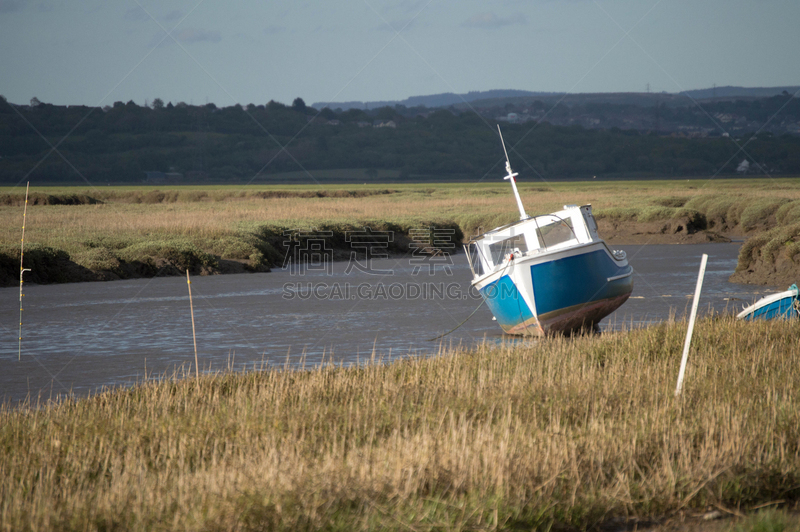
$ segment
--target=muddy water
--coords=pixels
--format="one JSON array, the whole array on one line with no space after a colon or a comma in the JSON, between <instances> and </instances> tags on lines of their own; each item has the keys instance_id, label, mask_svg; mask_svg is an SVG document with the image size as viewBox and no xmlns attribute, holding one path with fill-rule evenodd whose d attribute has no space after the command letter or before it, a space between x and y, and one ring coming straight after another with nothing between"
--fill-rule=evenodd
<instances>
[{"instance_id":1,"label":"muddy water","mask_svg":"<svg viewBox=\"0 0 800 532\"><path fill-rule=\"evenodd\" d=\"M192 280L198 355L202 369L213 369L312 365L329 358L347 363L370 357L373 349L386 359L435 352L441 342L429 340L461 324L481 303L469 289L470 273L463 253L434 268L413 263L409 258L336 263L309 270L277 270L270 273L197 277ZM186 278L173 277L97 283L82 283L59 285L25 285L22 355L18 362L17 330L19 311L19 288L0 288L0 400L16 402L28 396L84 395L103 386L128 385L151 373L159 373L193 363L192 327ZM601 324L604 330L665 320L672 310L679 316L688 311L702 253L710 254L700 307L702 312L738 309L769 290L726 282L736 265L739 244L622 246L635 270L634 291L630 300ZM500 342L505 340L485 305L461 327L441 341L470 345L481 341Z\"/></svg>"}]
</instances>

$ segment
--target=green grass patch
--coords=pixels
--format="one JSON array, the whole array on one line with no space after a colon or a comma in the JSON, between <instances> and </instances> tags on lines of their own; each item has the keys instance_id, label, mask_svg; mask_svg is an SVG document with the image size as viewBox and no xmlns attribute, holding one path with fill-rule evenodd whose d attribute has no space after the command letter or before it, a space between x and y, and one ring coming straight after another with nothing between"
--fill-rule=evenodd
<instances>
[{"instance_id":1,"label":"green grass patch","mask_svg":"<svg viewBox=\"0 0 800 532\"><path fill-rule=\"evenodd\" d=\"M755 262L759 260L769 263L775 263L780 253L785 253L786 257L791 259L800 252L800 223L796 223L786 226L779 226L750 238L745 242L740 250L736 272L747 270Z\"/></svg>"},{"instance_id":2,"label":"green grass patch","mask_svg":"<svg viewBox=\"0 0 800 532\"><path fill-rule=\"evenodd\" d=\"M150 240L142 242L137 242L119 251L121 258L130 262L135 261L144 261L154 263L160 259L169 261L183 270L201 267L216 267L217 263L213 255L203 251L190 240L178 238Z\"/></svg>"},{"instance_id":3,"label":"green grass patch","mask_svg":"<svg viewBox=\"0 0 800 532\"><path fill-rule=\"evenodd\" d=\"M775 212L776 221L782 225L788 225L796 222L800 222L800 200L794 200L782 204Z\"/></svg>"},{"instance_id":4,"label":"green grass patch","mask_svg":"<svg viewBox=\"0 0 800 532\"><path fill-rule=\"evenodd\" d=\"M657 198L652 202L658 206L667 207L684 207L686 203L689 199L688 197L665 197L663 198Z\"/></svg>"},{"instance_id":5,"label":"green grass patch","mask_svg":"<svg viewBox=\"0 0 800 532\"><path fill-rule=\"evenodd\" d=\"M743 519L732 528L732 532L796 532L800 531L800 522L796 516L792 516L787 512L783 510L771 509L756 512Z\"/></svg>"},{"instance_id":6,"label":"green grass patch","mask_svg":"<svg viewBox=\"0 0 800 532\"><path fill-rule=\"evenodd\" d=\"M701 230L706 228L706 218L704 214L694 209L679 207L655 206L645 206L638 208L615 208L599 210L596 214L596 218L612 220L616 222L630 222L634 223L639 222L643 223L674 220L682 219L686 219L688 225L697 230Z\"/></svg>"},{"instance_id":7,"label":"green grass patch","mask_svg":"<svg viewBox=\"0 0 800 532\"><path fill-rule=\"evenodd\" d=\"M759 226L765 227L769 225L769 218L774 215L781 206L789 202L789 199L782 199L762 198L751 202L741 211L740 220L741 227L745 231L749 231Z\"/></svg>"},{"instance_id":8,"label":"green grass patch","mask_svg":"<svg viewBox=\"0 0 800 532\"><path fill-rule=\"evenodd\" d=\"M777 227L773 229L748 240L742 248L740 255L740 260L743 255L748 255L752 258L760 258L769 262L774 262L777 257L777 253L781 250L794 250L800 236L800 223L796 223L789 226L783 227ZM790 258L797 252L789 254Z\"/></svg>"}]
</instances>

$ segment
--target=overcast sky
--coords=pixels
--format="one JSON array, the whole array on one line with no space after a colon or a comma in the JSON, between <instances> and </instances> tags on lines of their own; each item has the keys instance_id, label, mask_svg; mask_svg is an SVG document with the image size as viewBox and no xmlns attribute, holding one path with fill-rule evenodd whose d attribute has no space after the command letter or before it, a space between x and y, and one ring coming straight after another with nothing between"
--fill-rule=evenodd
<instances>
[{"instance_id":1,"label":"overcast sky","mask_svg":"<svg viewBox=\"0 0 800 532\"><path fill-rule=\"evenodd\" d=\"M263 104L273 99L288 104L298 96L307 101L398 100L417 95L499 89L570 92L646 91L676 91L726 85L755 86L800 85L800 31L800 3L796 0L323 0L312 2L283 0L255 1L87 0L70 2L47 0L0 0L0 93L13 103L26 103L34 96L47 103L101 105L131 100L141 105L158 97L174 103Z\"/></svg>"}]
</instances>

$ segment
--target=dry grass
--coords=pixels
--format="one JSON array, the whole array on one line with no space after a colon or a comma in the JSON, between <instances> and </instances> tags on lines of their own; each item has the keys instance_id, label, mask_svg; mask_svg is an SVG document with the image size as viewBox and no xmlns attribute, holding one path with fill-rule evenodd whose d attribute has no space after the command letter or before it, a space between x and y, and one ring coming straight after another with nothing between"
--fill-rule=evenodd
<instances>
[{"instance_id":1,"label":"dry grass","mask_svg":"<svg viewBox=\"0 0 800 532\"><path fill-rule=\"evenodd\" d=\"M175 201L165 199L163 203L134 203L131 199L153 195L155 188L132 192L122 187L95 191L95 196L108 202L101 205L37 205L30 208L30 239L45 245L61 236L77 239L80 235L162 232L185 234L215 235L235 229L239 224L253 222L287 225L297 224L346 223L369 220L447 219L468 227L470 220L491 222L500 217L514 217L515 205L507 186L495 184L429 185L396 185L388 193L356 197L283 197L259 198L258 193L284 191L295 194L312 191L313 187L196 187L175 191ZM733 181L714 182L703 186L694 181L658 181L587 183L562 183L539 186L524 184L520 186L526 209L532 213L548 212L560 208L564 203L593 204L600 215L607 209L643 209L672 200L666 207L683 207L686 202L699 207L724 201L728 202L761 200L780 202L800 199L800 179ZM0 240L18 240L19 208L5 206L0 208ZM324 187L329 195L341 190L359 193L381 192L386 189L372 186ZM44 192L50 194L93 194L92 190L47 188ZM6 193L19 195L19 191L7 188Z\"/></svg>"},{"instance_id":2,"label":"dry grass","mask_svg":"<svg viewBox=\"0 0 800 532\"><path fill-rule=\"evenodd\" d=\"M254 222L284 226L347 223L369 220L399 221L436 219L456 221L467 232L476 228L513 219L516 211L512 195L504 184L428 185L397 185L384 194L386 187L362 186L323 187L329 194L345 191L376 194L362 197L257 197L259 193L285 191L296 195L315 190L311 187L195 187L173 191L174 202L168 191L163 203L136 203L135 199L155 195L156 189L144 188L137 191L115 186L108 190L44 189L41 193L52 194L93 195L108 202L100 205L36 205L30 207L28 229L30 241L51 247L66 241L99 236L160 234L164 233L216 237L236 230L240 225ZM526 208L531 213L549 212L560 208L565 203L592 203L599 215L610 209L645 209L647 218L653 217L653 205L680 207L687 202L697 210L712 210L719 202L752 201L756 199L778 202L800 199L800 179L739 181L721 181L703 185L694 181L578 183L562 183L539 186L522 184L521 189ZM21 215L17 206L1 206L0 211L0 241L18 241ZM19 189L5 189L6 194L20 195Z\"/></svg>"},{"instance_id":3,"label":"dry grass","mask_svg":"<svg viewBox=\"0 0 800 532\"><path fill-rule=\"evenodd\" d=\"M108 187L100 189L51 188L35 189L40 204L29 205L25 244L46 258L64 255L77 266L94 271L108 271L121 277L154 274L167 263L182 271L186 264L193 264L195 273L217 272L223 266L219 259L239 261L248 269L262 271L282 261L285 230L333 230L336 241L344 242L343 231L391 226L398 241L407 239L410 229L430 226L456 228L467 238L516 220L517 209L507 183L470 184L370 185L236 187L232 186L178 187L163 191L152 187ZM800 220L800 179L760 180L600 182L521 184L521 194L528 213L553 212L568 203L593 205L597 218L615 220L633 234L637 224L688 217L696 230L707 228L735 235L757 232ZM16 280L24 189L0 189L0 284L11 286ZM33 275L36 282L52 282L60 264L41 259ZM80 267L62 280L83 279ZM76 204L89 198L101 199L103 204Z\"/></svg>"},{"instance_id":4,"label":"dry grass","mask_svg":"<svg viewBox=\"0 0 800 532\"><path fill-rule=\"evenodd\" d=\"M88 399L0 412L0 521L3 530L261 530L480 529L563 526L589 528L613 517L669 515L680 510L697 511L711 505L744 511L765 502L798 500L800 487L800 328L785 322L740 323L727 318L709 318L698 323L683 399L672 397L686 324L670 322L648 329L589 337L481 347L474 351L447 348L434 358L413 358L388 364L368 363L349 368L326 366L307 371L263 371L207 375L198 380L165 378L128 389L104 392Z\"/></svg>"}]
</instances>

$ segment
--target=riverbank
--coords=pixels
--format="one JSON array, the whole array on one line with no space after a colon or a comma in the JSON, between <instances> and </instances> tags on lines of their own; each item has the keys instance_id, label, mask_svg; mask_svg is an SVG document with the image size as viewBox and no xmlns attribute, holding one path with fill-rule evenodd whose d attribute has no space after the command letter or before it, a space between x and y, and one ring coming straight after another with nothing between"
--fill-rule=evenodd
<instances>
[{"instance_id":1,"label":"riverbank","mask_svg":"<svg viewBox=\"0 0 800 532\"><path fill-rule=\"evenodd\" d=\"M320 260L311 256L311 244L321 245L331 260L349 260L352 254L362 262L367 256L363 247L353 248L349 234L371 232L374 246L369 252L370 256L415 257L445 252L454 255L462 254L463 230L453 221L428 222L423 229L392 224L367 222L357 225L342 225L300 230L272 226L260 227L249 233L230 235L223 245L228 248L217 252L203 250L216 245L204 246L189 238L170 238L148 241L119 243L107 240L99 242L85 252L77 254L29 243L25 252L26 281L40 284L99 281L185 275L187 270L193 275L211 275L252 272L266 272L289 261ZM715 232L693 228L683 217L652 223L619 223L603 219L598 220L599 231L610 245L655 244L693 244L713 242L731 242L730 238ZM5 248L5 252L0 251L0 287L19 284L19 250ZM436 235L446 237L447 241L436 243ZM296 257L291 253L294 248L298 251ZM390 238L380 238L390 232Z\"/></svg>"},{"instance_id":2,"label":"riverbank","mask_svg":"<svg viewBox=\"0 0 800 532\"><path fill-rule=\"evenodd\" d=\"M285 263L287 251L304 250L307 243L316 242L335 260L366 252L354 245L350 235L367 230L381 235L377 253L406 254L447 251L459 253L462 240L514 220L516 211L506 185L490 184L314 187L175 187L169 190L141 187L112 187L82 191L65 188L35 190L29 203L26 237L26 280L38 283L120 279L183 274L187 269L195 275L267 270ZM716 181L706 186L695 181L665 181L566 183L519 186L528 212L551 212L562 208L563 203L592 204L601 234L610 245L724 242L732 239L751 239L772 229L789 227L800 222L800 179ZM767 240L754 240L738 267L735 282L782 285L800 278L800 230L790 233L777 231ZM0 198L0 287L19 283L19 245L23 196L18 189L9 189Z\"/></svg>"},{"instance_id":3,"label":"riverbank","mask_svg":"<svg viewBox=\"0 0 800 532\"><path fill-rule=\"evenodd\" d=\"M755 284L787 286L798 282L800 278L800 222L787 225L776 227L755 236L750 239L743 245L736 270L730 280L734 282L744 282Z\"/></svg>"},{"instance_id":4,"label":"riverbank","mask_svg":"<svg viewBox=\"0 0 800 532\"><path fill-rule=\"evenodd\" d=\"M346 529L351 530L515 529L542 528L562 530L646 528L702 519L705 515L743 516L759 508L793 509L800 498L800 407L796 390L800 389L800 329L787 321L748 323L713 316L697 323L684 394L678 401L673 395L687 323L670 321L645 329L587 337L481 346L474 350L444 349L434 358L410 358L388 364L375 360L350 368L322 365L306 371L258 370L193 377L193 371L81 399L0 411L0 521L8 530L147 530L156 526L172 530ZM768 519L797 526L797 515L780 512Z\"/></svg>"}]
</instances>

